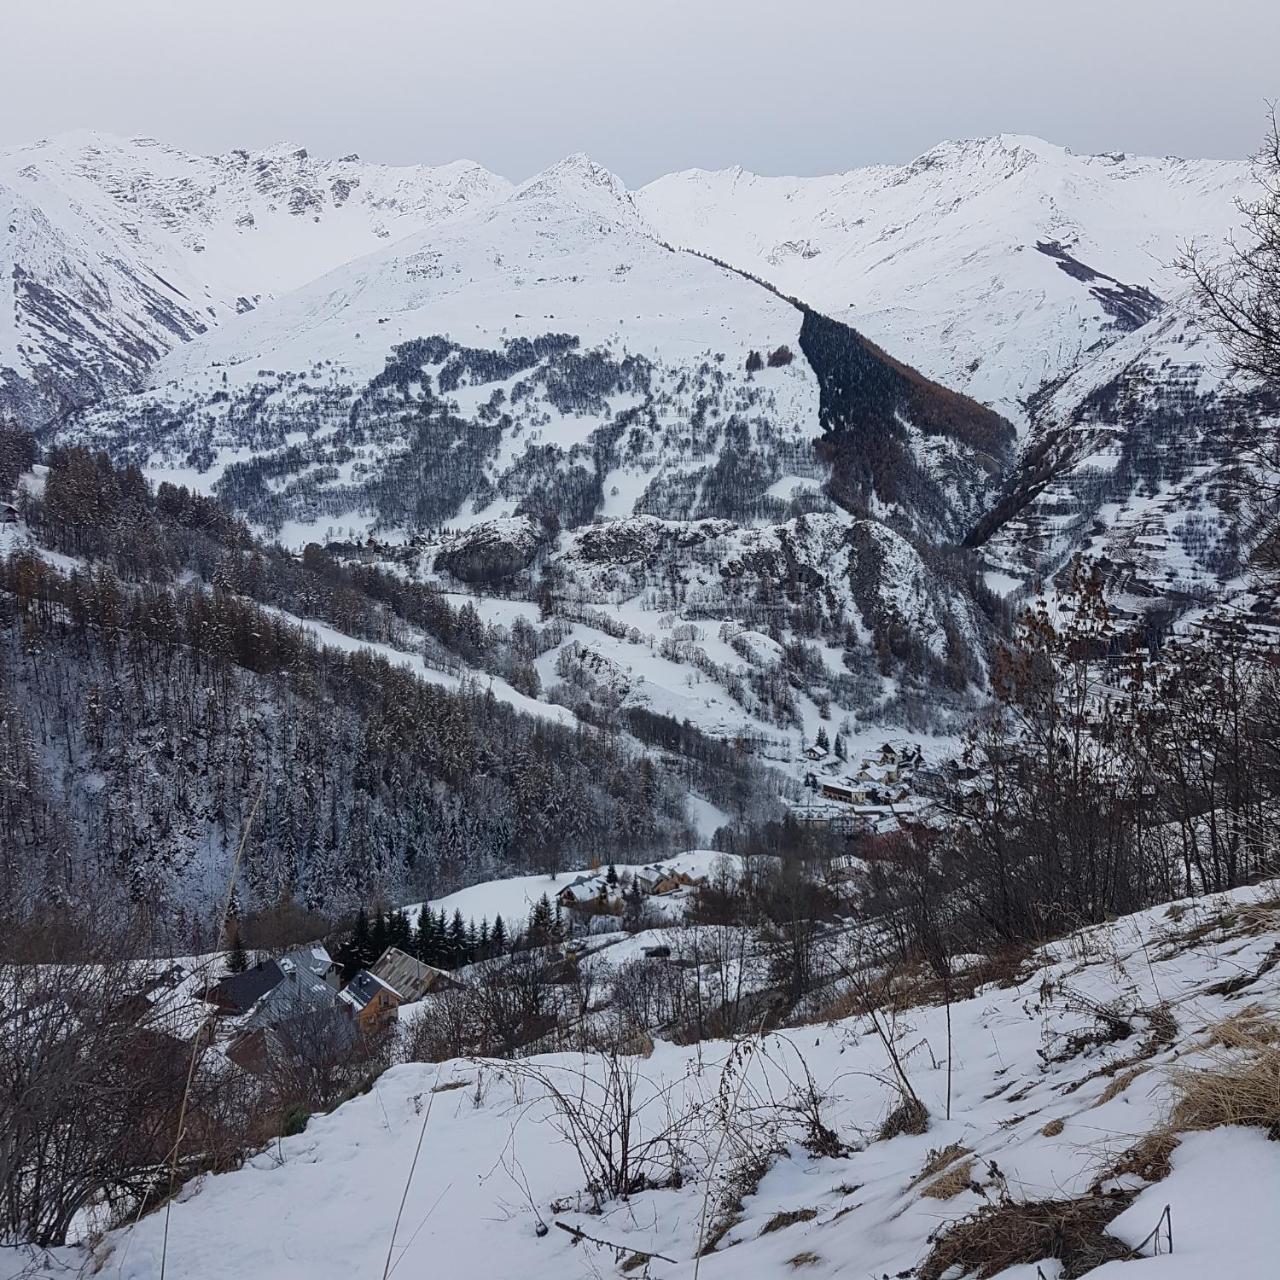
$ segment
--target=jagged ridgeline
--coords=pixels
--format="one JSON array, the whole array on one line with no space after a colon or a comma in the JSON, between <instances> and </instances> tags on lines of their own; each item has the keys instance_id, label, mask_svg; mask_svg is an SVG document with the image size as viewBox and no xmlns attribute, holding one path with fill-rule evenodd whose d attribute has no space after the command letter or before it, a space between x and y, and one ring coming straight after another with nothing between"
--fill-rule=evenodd
<instances>
[{"instance_id":1,"label":"jagged ridgeline","mask_svg":"<svg viewBox=\"0 0 1280 1280\"><path fill-rule=\"evenodd\" d=\"M6 835L1 889L14 919L41 904L125 892L161 908L201 910L224 887L230 858L258 792L262 803L248 837L237 896L245 908L294 897L316 908L339 909L381 893L394 900L443 891L488 876L573 864L601 847L642 856L695 838L685 822L685 795L692 784L730 810L752 802L751 765L709 748L691 727L681 739L690 749L645 756L631 735L575 722L561 707L521 712L519 689L537 692L532 659L563 637L556 627L487 627L468 603L457 608L435 590L367 567L345 568L315 546L299 558L260 543L211 500L166 483L153 492L137 468L115 469L102 454L55 449L43 495L23 504L42 554L20 549L0 563L0 704L3 726L0 813ZM298 626L297 616L326 621L321 637ZM397 648L369 651L358 640Z\"/></svg>"}]
</instances>

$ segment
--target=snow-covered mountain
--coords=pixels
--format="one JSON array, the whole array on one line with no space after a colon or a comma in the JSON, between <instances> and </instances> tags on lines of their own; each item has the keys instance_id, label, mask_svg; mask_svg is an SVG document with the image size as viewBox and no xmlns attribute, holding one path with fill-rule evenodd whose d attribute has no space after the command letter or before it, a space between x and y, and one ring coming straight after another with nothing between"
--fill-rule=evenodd
<instances>
[{"instance_id":1,"label":"snow-covered mountain","mask_svg":"<svg viewBox=\"0 0 1280 1280\"><path fill-rule=\"evenodd\" d=\"M465 212L352 261L172 352L152 366L143 393L107 401L67 432L141 464L154 476L209 488L287 545L372 535L416 571L526 597L540 591L575 609L647 594L652 615L642 629L658 643L658 618L688 599L699 616L744 622L769 613L785 635L795 612L874 653L918 647L923 661L978 672L982 625L959 580L946 577L911 543L957 542L985 508L986 496L1007 463L1014 430L997 415L918 376L843 326L728 268L661 242L618 179L583 156L570 157L489 206ZM736 701L771 722L769 698ZM615 522L604 539L576 535L601 521ZM648 548L637 574L631 548Z\"/></svg>"},{"instance_id":2,"label":"snow-covered mountain","mask_svg":"<svg viewBox=\"0 0 1280 1280\"><path fill-rule=\"evenodd\" d=\"M1179 250L1193 237L1218 242L1236 222L1233 199L1249 188L1247 163L1079 154L1036 138L1002 134L988 139L943 143L904 166L873 166L823 178L764 177L737 170L680 172L658 179L636 194L637 205L670 242L713 254L758 275L861 331L931 377L987 403L1015 422L1028 422L1027 397L1078 367L1097 347L1159 315L1183 291L1174 266Z\"/></svg>"},{"instance_id":3,"label":"snow-covered mountain","mask_svg":"<svg viewBox=\"0 0 1280 1280\"><path fill-rule=\"evenodd\" d=\"M38 424L135 385L163 353L349 260L473 205L501 199L511 184L472 163L394 168L363 163L356 155L323 161L292 145L209 157L189 154L150 139L125 140L98 133L75 133L0 153L0 275L12 281L13 306L0 309L0 410Z\"/></svg>"},{"instance_id":4,"label":"snow-covered mountain","mask_svg":"<svg viewBox=\"0 0 1280 1280\"><path fill-rule=\"evenodd\" d=\"M1241 530L1224 486L1225 470L1238 462L1240 431L1277 416L1278 407L1248 388L1225 385L1221 353L1191 318L1176 260L1189 242L1220 243L1237 224L1235 201L1252 187L1248 163L1077 154L1034 138L1004 135L984 140L941 144L905 167L883 166L820 179L765 178L735 170L670 174L637 193L637 203L665 236L741 266L859 329L929 375L1000 410L1024 432L1021 455L966 542L983 550L990 584L1002 594L1043 583L1079 552L1101 561L1118 600L1136 610L1217 593L1239 573Z\"/></svg>"},{"instance_id":5,"label":"snow-covered mountain","mask_svg":"<svg viewBox=\"0 0 1280 1280\"><path fill-rule=\"evenodd\" d=\"M882 707L900 698L903 670L961 689L982 675L982 603L971 587L975 567L1000 595L1047 580L1078 550L1100 557L1129 605L1217 590L1239 572L1238 535L1221 484L1235 425L1273 412L1256 395L1223 386L1217 353L1186 315L1173 261L1186 239L1220 240L1249 181L1245 164L1075 154L1032 138L942 144L910 164L805 180L698 171L668 176L636 192L580 154L515 187L473 165L402 169L314 159L298 148L195 158L150 141L74 136L7 153L0 177L16 208L6 246L15 286L14 324L0 335L0 382L9 413L141 464L154 476L213 491L260 529L293 546L331 540L441 581L580 609L637 607L628 625L655 646L708 619L788 637L821 636L834 665L788 711L784 689L733 698L734 674L698 644L696 662L761 735L777 717L812 734L820 706Z\"/></svg>"}]
</instances>

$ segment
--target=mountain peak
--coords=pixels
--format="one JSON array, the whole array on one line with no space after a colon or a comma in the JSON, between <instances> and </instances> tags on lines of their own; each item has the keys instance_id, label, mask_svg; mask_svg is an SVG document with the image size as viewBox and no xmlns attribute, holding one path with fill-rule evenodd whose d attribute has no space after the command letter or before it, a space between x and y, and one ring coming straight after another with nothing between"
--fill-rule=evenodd
<instances>
[{"instance_id":1,"label":"mountain peak","mask_svg":"<svg viewBox=\"0 0 1280 1280\"><path fill-rule=\"evenodd\" d=\"M569 204L582 211L613 221L640 221L641 217L632 196L618 176L582 152L575 152L518 186L513 198L520 201L548 201L558 204Z\"/></svg>"},{"instance_id":2,"label":"mountain peak","mask_svg":"<svg viewBox=\"0 0 1280 1280\"><path fill-rule=\"evenodd\" d=\"M611 171L595 162L585 152L576 152L530 178L517 189L517 196L538 195L554 192L571 192L581 190L597 190L614 199L630 201L630 196L620 178Z\"/></svg>"}]
</instances>

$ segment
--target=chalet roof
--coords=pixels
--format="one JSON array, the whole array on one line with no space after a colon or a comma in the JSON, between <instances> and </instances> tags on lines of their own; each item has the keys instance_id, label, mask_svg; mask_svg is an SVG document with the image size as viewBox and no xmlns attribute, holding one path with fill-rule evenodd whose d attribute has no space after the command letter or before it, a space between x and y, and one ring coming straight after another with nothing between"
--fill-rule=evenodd
<instances>
[{"instance_id":1,"label":"chalet roof","mask_svg":"<svg viewBox=\"0 0 1280 1280\"><path fill-rule=\"evenodd\" d=\"M275 987L284 977L283 972L273 959L258 963L241 974L231 974L209 988L209 998L237 1013L247 1011L264 995Z\"/></svg>"},{"instance_id":2,"label":"chalet roof","mask_svg":"<svg viewBox=\"0 0 1280 1280\"><path fill-rule=\"evenodd\" d=\"M387 983L368 970L360 970L340 993L339 998L358 1012L363 1010L382 991L389 993L398 1003L401 997L399 993Z\"/></svg>"},{"instance_id":3,"label":"chalet roof","mask_svg":"<svg viewBox=\"0 0 1280 1280\"><path fill-rule=\"evenodd\" d=\"M415 1001L443 985L457 985L457 980L448 971L423 963L399 948L389 947L372 968L371 973L407 1002Z\"/></svg>"},{"instance_id":4,"label":"chalet roof","mask_svg":"<svg viewBox=\"0 0 1280 1280\"><path fill-rule=\"evenodd\" d=\"M245 1023L249 1027L277 1025L304 1013L333 1006L336 995L335 989L324 978L333 964L324 948L307 948L279 958L275 963L281 974L281 979L257 1001Z\"/></svg>"}]
</instances>

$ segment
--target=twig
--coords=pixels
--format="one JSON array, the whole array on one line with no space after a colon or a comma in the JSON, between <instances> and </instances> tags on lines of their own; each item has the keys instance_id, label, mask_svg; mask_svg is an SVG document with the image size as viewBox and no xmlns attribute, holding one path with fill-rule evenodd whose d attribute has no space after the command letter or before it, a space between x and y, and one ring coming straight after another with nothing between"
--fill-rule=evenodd
<instances>
[{"instance_id":1,"label":"twig","mask_svg":"<svg viewBox=\"0 0 1280 1280\"><path fill-rule=\"evenodd\" d=\"M433 1088L428 1097L413 1158L405 1184L395 1220L382 1275L382 1280L388 1280L391 1268L396 1239L407 1199L416 1169L436 1093ZM438 1067L436 1075L438 1083L440 1071Z\"/></svg>"},{"instance_id":2,"label":"twig","mask_svg":"<svg viewBox=\"0 0 1280 1280\"><path fill-rule=\"evenodd\" d=\"M180 1149L184 1133L188 1104L201 1044L213 1016L209 1014L202 1021L193 1039L192 1048L184 1090L180 1106L175 1140L171 1149L168 1188L165 1209L159 1280L164 1280L166 1272L170 1217ZM264 792L266 780L264 776L243 828L228 878L227 891L220 920L215 952L221 952L226 939L226 928L234 893L235 884L244 849Z\"/></svg>"},{"instance_id":3,"label":"twig","mask_svg":"<svg viewBox=\"0 0 1280 1280\"><path fill-rule=\"evenodd\" d=\"M737 1085L721 1130L714 1155L708 1170L708 1181L701 1208L697 1245L692 1280L698 1280L705 1241L707 1214L713 1178L717 1169L723 1145L732 1122L746 1077L750 1058L744 1055ZM754 1053L763 1037L763 1018L755 1038L748 1043L748 1054ZM732 1053L725 1063L726 1071L733 1058Z\"/></svg>"},{"instance_id":4,"label":"twig","mask_svg":"<svg viewBox=\"0 0 1280 1280\"><path fill-rule=\"evenodd\" d=\"M614 1243L590 1235L575 1226L556 1220L553 1225L572 1236L574 1244L585 1242L613 1251L619 1257L628 1254L638 1255L646 1259L655 1259L677 1265L676 1260L657 1253Z\"/></svg>"}]
</instances>

